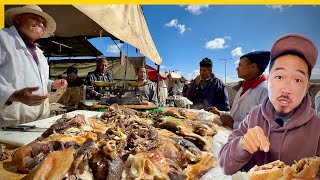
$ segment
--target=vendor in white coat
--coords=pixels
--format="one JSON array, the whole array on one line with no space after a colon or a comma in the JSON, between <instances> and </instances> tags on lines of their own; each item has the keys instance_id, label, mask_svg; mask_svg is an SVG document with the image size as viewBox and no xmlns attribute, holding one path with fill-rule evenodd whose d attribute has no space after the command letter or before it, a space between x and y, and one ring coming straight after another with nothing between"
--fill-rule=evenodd
<instances>
[{"instance_id":1,"label":"vendor in white coat","mask_svg":"<svg viewBox=\"0 0 320 180\"><path fill-rule=\"evenodd\" d=\"M50 112L48 96L50 96L51 88L55 89L64 88L67 84L66 80L61 80L51 81L49 78L49 67L46 59L42 52L37 46L34 40L51 36L56 28L56 24L52 17L42 11L40 7L36 5L28 5L26 6L8 9L5 13L6 24L11 27L0 30L0 126L13 125L37 120L47 118Z\"/></svg>"},{"instance_id":2,"label":"vendor in white coat","mask_svg":"<svg viewBox=\"0 0 320 180\"><path fill-rule=\"evenodd\" d=\"M233 102L230 112L219 111L216 107L209 107L207 110L219 115L221 120L222 124L231 127L229 128L237 129L242 121L254 106L260 105L268 92L267 89L267 82L266 84L267 77L263 73L268 65L270 60L270 52L266 51L255 51L246 54L240 57L240 61L237 68L238 77L244 79L241 87L237 93Z\"/></svg>"}]
</instances>

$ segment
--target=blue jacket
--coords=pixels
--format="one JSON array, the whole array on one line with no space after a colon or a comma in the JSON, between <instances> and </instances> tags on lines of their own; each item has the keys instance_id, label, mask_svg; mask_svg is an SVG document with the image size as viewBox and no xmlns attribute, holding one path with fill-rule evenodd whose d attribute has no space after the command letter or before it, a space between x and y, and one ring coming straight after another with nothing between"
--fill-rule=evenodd
<instances>
[{"instance_id":1,"label":"blue jacket","mask_svg":"<svg viewBox=\"0 0 320 180\"><path fill-rule=\"evenodd\" d=\"M229 111L230 109L228 95L227 89L221 80L213 76L213 80L203 89L200 85L195 85L194 81L192 81L190 86L188 89L187 94L187 98L193 102L192 108L197 109L205 109L209 107L209 106L213 106L217 108L221 111Z\"/></svg>"}]
</instances>

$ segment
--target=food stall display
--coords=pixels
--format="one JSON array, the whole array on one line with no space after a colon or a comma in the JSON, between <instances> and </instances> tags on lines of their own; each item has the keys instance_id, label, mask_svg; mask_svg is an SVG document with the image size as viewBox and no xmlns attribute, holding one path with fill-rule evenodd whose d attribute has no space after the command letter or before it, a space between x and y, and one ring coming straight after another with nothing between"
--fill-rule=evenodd
<instances>
[{"instance_id":1,"label":"food stall display","mask_svg":"<svg viewBox=\"0 0 320 180\"><path fill-rule=\"evenodd\" d=\"M105 88L104 96L101 99L98 104L101 105L111 105L115 103L121 105L141 105L142 103L142 99L141 99L138 91L138 87L143 86L145 82L126 82L127 86L116 86L116 84L117 83L113 82L93 81L92 84L99 87Z\"/></svg>"},{"instance_id":2,"label":"food stall display","mask_svg":"<svg viewBox=\"0 0 320 180\"><path fill-rule=\"evenodd\" d=\"M212 147L212 139L220 127L211 121L205 121L198 118L197 114L178 108L168 108L161 110L151 112L145 111L138 111L114 104L108 107L102 115L90 118L86 118L81 114L71 117L64 116L58 120L39 137L32 142L17 149L12 156L12 162L17 170L29 174L24 178L29 179L49 179L53 178L60 179L200 179L204 174L217 165L216 158L210 151Z\"/></svg>"}]
</instances>

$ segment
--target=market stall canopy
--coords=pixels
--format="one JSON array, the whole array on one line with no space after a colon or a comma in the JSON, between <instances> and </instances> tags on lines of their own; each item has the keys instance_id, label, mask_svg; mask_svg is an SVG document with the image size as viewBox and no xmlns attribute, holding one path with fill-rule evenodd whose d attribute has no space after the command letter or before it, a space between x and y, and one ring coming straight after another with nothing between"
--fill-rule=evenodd
<instances>
[{"instance_id":1,"label":"market stall canopy","mask_svg":"<svg viewBox=\"0 0 320 180\"><path fill-rule=\"evenodd\" d=\"M81 36L89 38L98 37L109 37L113 39L119 39L137 48L141 53L152 61L158 64L161 64L161 59L155 46L151 36L140 5L39 5L43 10L54 18L57 24L57 29L54 36L61 37L68 37ZM19 6L15 5L5 5L5 9L8 9Z\"/></svg>"},{"instance_id":2,"label":"market stall canopy","mask_svg":"<svg viewBox=\"0 0 320 180\"><path fill-rule=\"evenodd\" d=\"M158 73L156 69L148 65L146 65L147 73L148 71L148 76L149 80L156 82L157 80L157 75ZM166 79L166 77L162 76L161 75L159 72L159 81Z\"/></svg>"},{"instance_id":3,"label":"market stall canopy","mask_svg":"<svg viewBox=\"0 0 320 180\"><path fill-rule=\"evenodd\" d=\"M45 56L50 57L66 57L85 56L92 56L96 57L104 55L90 43L86 38L86 37L81 36L71 37L60 37L54 36L56 37L51 37L37 40L38 43L41 50L44 51Z\"/></svg>"},{"instance_id":4,"label":"market stall canopy","mask_svg":"<svg viewBox=\"0 0 320 180\"><path fill-rule=\"evenodd\" d=\"M164 77L172 76L171 77L171 78L176 79L180 79L181 77L181 75L175 72L160 72L160 75Z\"/></svg>"},{"instance_id":5,"label":"market stall canopy","mask_svg":"<svg viewBox=\"0 0 320 180\"><path fill-rule=\"evenodd\" d=\"M135 69L136 67L140 67L145 64L145 57L127 57L126 56L127 60L125 65L121 65L121 62L120 57L107 57L105 58L109 61L107 71L112 75L113 79L117 82L121 82L125 80L130 81L135 81L137 78L135 73ZM74 67L78 69L78 76L84 79L87 77L88 72L93 71L95 70L96 66L96 61L95 57L90 59L70 59L54 60L50 61L50 78L55 79L66 71L68 67Z\"/></svg>"}]
</instances>

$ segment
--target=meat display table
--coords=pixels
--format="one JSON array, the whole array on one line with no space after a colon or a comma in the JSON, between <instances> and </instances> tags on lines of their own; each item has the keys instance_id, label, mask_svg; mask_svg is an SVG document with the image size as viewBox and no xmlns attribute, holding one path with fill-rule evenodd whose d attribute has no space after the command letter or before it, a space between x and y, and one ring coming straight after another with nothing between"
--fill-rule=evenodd
<instances>
[{"instance_id":1,"label":"meat display table","mask_svg":"<svg viewBox=\"0 0 320 180\"><path fill-rule=\"evenodd\" d=\"M8 131L4 131L0 130L0 143L11 144L9 145L19 146L17 147L22 146L27 144L31 142L40 136L46 130L39 130L38 132L34 132ZM23 124L24 125L35 125L36 127L43 128L49 128L54 122L62 117L62 115L57 115L59 116L55 116L48 118L32 122ZM67 113L65 113L69 116L74 116L77 114L84 114L86 118L91 117L103 114L100 112L81 110L77 110Z\"/></svg>"}]
</instances>

